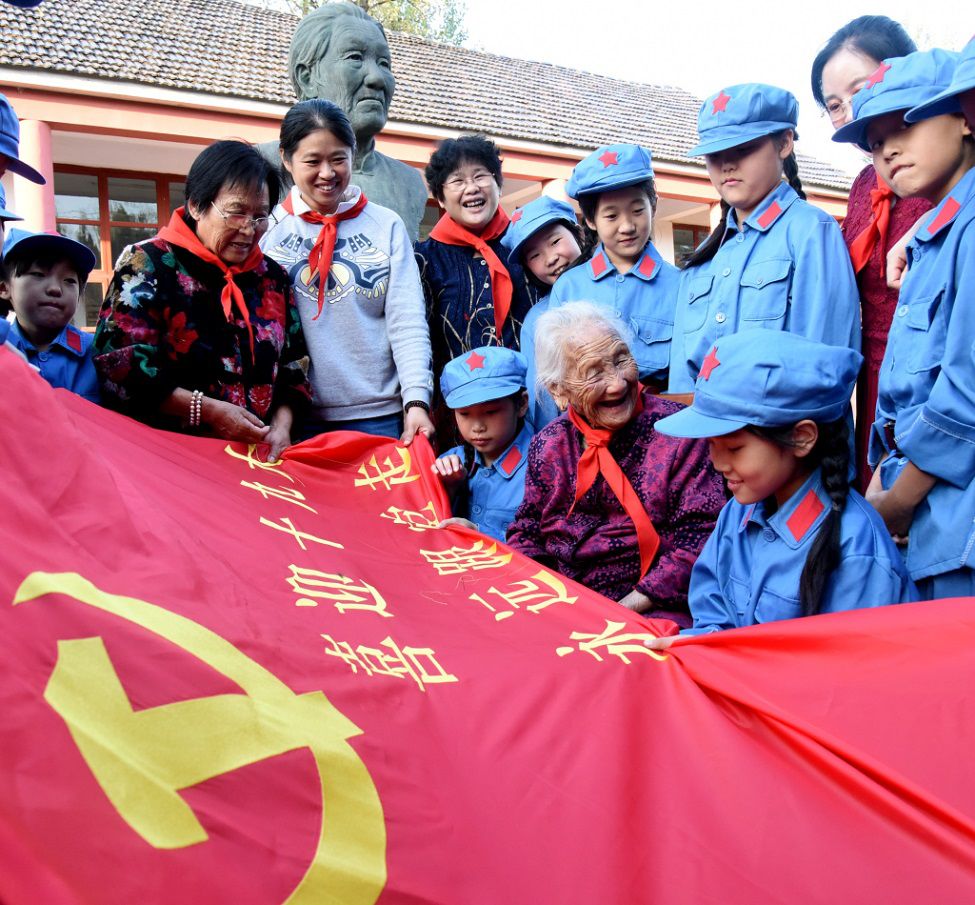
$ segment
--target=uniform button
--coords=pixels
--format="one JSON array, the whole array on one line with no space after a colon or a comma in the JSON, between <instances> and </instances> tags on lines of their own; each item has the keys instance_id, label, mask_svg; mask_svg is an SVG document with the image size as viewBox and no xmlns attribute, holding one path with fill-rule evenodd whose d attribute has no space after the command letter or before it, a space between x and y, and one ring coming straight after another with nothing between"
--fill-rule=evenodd
<instances>
[{"instance_id":1,"label":"uniform button","mask_svg":"<svg viewBox=\"0 0 975 905\"><path fill-rule=\"evenodd\" d=\"M727 267L722 271L722 275L725 277L729 276L731 273L731 268Z\"/></svg>"},{"instance_id":2,"label":"uniform button","mask_svg":"<svg viewBox=\"0 0 975 905\"><path fill-rule=\"evenodd\" d=\"M38 353L38 358L42 361L46 361L50 358L49 353L47 351Z\"/></svg>"},{"instance_id":3,"label":"uniform button","mask_svg":"<svg viewBox=\"0 0 975 905\"><path fill-rule=\"evenodd\" d=\"M775 531L770 528L765 528L762 535L764 540L768 542L774 541L776 537Z\"/></svg>"},{"instance_id":4,"label":"uniform button","mask_svg":"<svg viewBox=\"0 0 975 905\"><path fill-rule=\"evenodd\" d=\"M722 312L718 312L715 316L716 322L720 323L724 323L726 319L726 315Z\"/></svg>"},{"instance_id":5,"label":"uniform button","mask_svg":"<svg viewBox=\"0 0 975 905\"><path fill-rule=\"evenodd\" d=\"M483 259L481 259L479 263L482 265L486 265L486 261Z\"/></svg>"},{"instance_id":6,"label":"uniform button","mask_svg":"<svg viewBox=\"0 0 975 905\"><path fill-rule=\"evenodd\" d=\"M490 288L490 283L489 281L485 281L483 285L485 289L486 288Z\"/></svg>"},{"instance_id":7,"label":"uniform button","mask_svg":"<svg viewBox=\"0 0 975 905\"><path fill-rule=\"evenodd\" d=\"M472 513L477 514L481 513L481 508L479 505L475 505L471 507L471 509Z\"/></svg>"},{"instance_id":8,"label":"uniform button","mask_svg":"<svg viewBox=\"0 0 975 905\"><path fill-rule=\"evenodd\" d=\"M906 305L901 305L898 309L897 313L899 317L904 317L908 312L910 306Z\"/></svg>"},{"instance_id":9,"label":"uniform button","mask_svg":"<svg viewBox=\"0 0 975 905\"><path fill-rule=\"evenodd\" d=\"M616 277L616 282L621 283L622 283L626 275L622 274L617 274Z\"/></svg>"},{"instance_id":10,"label":"uniform button","mask_svg":"<svg viewBox=\"0 0 975 905\"><path fill-rule=\"evenodd\" d=\"M759 286L763 285L764 281L763 277L758 277L755 283Z\"/></svg>"},{"instance_id":11,"label":"uniform button","mask_svg":"<svg viewBox=\"0 0 975 905\"><path fill-rule=\"evenodd\" d=\"M615 313L616 317L621 318L622 316L621 310L620 312L618 309Z\"/></svg>"},{"instance_id":12,"label":"uniform button","mask_svg":"<svg viewBox=\"0 0 975 905\"><path fill-rule=\"evenodd\" d=\"M736 237L736 242L741 243L743 242L745 237L743 233L738 233Z\"/></svg>"}]
</instances>

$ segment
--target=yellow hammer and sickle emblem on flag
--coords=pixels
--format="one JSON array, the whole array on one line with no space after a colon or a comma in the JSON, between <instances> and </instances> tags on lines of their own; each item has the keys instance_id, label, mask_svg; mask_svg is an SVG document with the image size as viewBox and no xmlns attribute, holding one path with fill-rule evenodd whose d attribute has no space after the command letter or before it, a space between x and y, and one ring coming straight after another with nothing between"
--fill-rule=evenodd
<instances>
[{"instance_id":1,"label":"yellow hammer and sickle emblem on flag","mask_svg":"<svg viewBox=\"0 0 975 905\"><path fill-rule=\"evenodd\" d=\"M180 647L241 687L243 694L222 694L134 711L100 637L58 641L58 659L43 696L65 722L74 741L107 797L132 829L154 848L173 849L205 842L208 834L178 792L221 774L304 746L312 751L321 783L322 825L315 854L305 874L284 905L319 903L373 905L386 883L384 815L377 791L365 765L347 740L362 732L319 692L295 694L283 682L218 635L191 620L144 601L103 592L77 573L33 573L20 585L13 602L15 606L51 594L61 594L134 623Z\"/></svg>"}]
</instances>

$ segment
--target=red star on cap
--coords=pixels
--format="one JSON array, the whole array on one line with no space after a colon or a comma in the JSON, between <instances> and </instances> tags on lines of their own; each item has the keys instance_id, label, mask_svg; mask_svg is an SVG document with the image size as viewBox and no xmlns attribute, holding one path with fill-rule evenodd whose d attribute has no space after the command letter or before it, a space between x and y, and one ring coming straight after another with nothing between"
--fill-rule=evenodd
<instances>
[{"instance_id":1,"label":"red star on cap","mask_svg":"<svg viewBox=\"0 0 975 905\"><path fill-rule=\"evenodd\" d=\"M523 214L522 209L517 209L510 217L510 222L516 222L520 220Z\"/></svg>"},{"instance_id":2,"label":"red star on cap","mask_svg":"<svg viewBox=\"0 0 975 905\"><path fill-rule=\"evenodd\" d=\"M871 74L866 83L865 87L872 88L883 81L887 72L891 68L890 64L884 62Z\"/></svg>"},{"instance_id":3,"label":"red star on cap","mask_svg":"<svg viewBox=\"0 0 975 905\"><path fill-rule=\"evenodd\" d=\"M618 164L618 153L607 150L598 158L605 168L606 167Z\"/></svg>"},{"instance_id":4,"label":"red star on cap","mask_svg":"<svg viewBox=\"0 0 975 905\"><path fill-rule=\"evenodd\" d=\"M713 371L713 370L721 364L716 355L717 349L715 345L708 354L702 365L698 376L708 381Z\"/></svg>"},{"instance_id":5,"label":"red star on cap","mask_svg":"<svg viewBox=\"0 0 975 905\"><path fill-rule=\"evenodd\" d=\"M485 357L476 352L472 352L465 361L465 363L471 372L477 369L484 369Z\"/></svg>"},{"instance_id":6,"label":"red star on cap","mask_svg":"<svg viewBox=\"0 0 975 905\"><path fill-rule=\"evenodd\" d=\"M722 90L719 94L712 102L712 115L715 115L720 112L725 112L729 101L731 100L731 97Z\"/></svg>"}]
</instances>

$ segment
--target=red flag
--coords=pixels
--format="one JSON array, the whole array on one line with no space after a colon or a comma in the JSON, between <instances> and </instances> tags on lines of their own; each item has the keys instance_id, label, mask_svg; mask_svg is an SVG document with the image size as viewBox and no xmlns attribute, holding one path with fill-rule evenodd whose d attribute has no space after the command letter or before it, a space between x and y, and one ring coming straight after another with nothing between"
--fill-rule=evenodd
<instances>
[{"instance_id":1,"label":"red flag","mask_svg":"<svg viewBox=\"0 0 975 905\"><path fill-rule=\"evenodd\" d=\"M975 897L975 779L969 766L975 711L971 695L975 623L970 601L947 601L823 616L722 633L654 654L640 644L650 630L668 631L472 532L432 527L447 512L428 448L340 432L292 449L283 465L267 466L260 449L154 431L47 385L7 351L0 350L3 543L0 554L0 899L6 905L45 903L548 903L962 902Z\"/></svg>"}]
</instances>

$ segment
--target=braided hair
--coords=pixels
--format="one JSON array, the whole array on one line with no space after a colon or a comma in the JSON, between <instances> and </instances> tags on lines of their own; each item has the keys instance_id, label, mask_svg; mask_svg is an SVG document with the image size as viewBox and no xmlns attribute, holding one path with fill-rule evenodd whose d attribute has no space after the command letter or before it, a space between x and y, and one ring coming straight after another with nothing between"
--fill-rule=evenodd
<instances>
[{"instance_id":1,"label":"braided hair","mask_svg":"<svg viewBox=\"0 0 975 905\"><path fill-rule=\"evenodd\" d=\"M720 203L721 207L721 217L719 223L706 240L685 259L682 269L705 263L714 257L723 241L725 233L730 206L722 199ZM806 195L799 174L798 162L794 150L783 162L783 173L789 184L796 192L801 199L806 200ZM772 134L771 138L778 144L784 141L787 134L793 130L786 129Z\"/></svg>"},{"instance_id":2,"label":"braided hair","mask_svg":"<svg viewBox=\"0 0 975 905\"><path fill-rule=\"evenodd\" d=\"M831 508L824 519L808 553L800 579L800 602L804 616L814 615L820 611L824 589L829 578L840 562L841 517L850 491L849 476L850 457L848 420L844 417L835 421L817 425L819 432L817 441L808 458L811 468L820 467L823 486L831 501ZM795 446L792 436L794 426L781 427L748 427L749 431L780 446Z\"/></svg>"}]
</instances>

